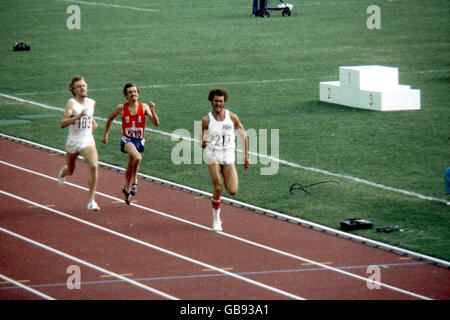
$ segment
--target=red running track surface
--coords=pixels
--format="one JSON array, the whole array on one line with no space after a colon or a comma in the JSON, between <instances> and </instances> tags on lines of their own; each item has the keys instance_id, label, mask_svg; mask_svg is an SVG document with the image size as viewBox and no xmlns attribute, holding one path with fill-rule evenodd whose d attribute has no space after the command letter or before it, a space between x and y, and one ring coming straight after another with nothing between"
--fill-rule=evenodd
<instances>
[{"instance_id":1,"label":"red running track surface","mask_svg":"<svg viewBox=\"0 0 450 320\"><path fill-rule=\"evenodd\" d=\"M404 300L428 298L446 300L450 298L449 269L348 240L227 204L222 205L223 232L217 233L210 230L212 219L209 199L140 179L138 193L130 207L123 202L121 188L125 179L122 173L100 168L96 200L101 209L98 213L86 210L88 169L84 162L79 161L75 172L62 187L57 184L56 177L66 158L61 156L0 138L0 274L19 282L28 287L56 299L137 299L231 300L324 299ZM0 300L38 299L42 297L0 279ZM70 289L67 283L72 274L66 271L71 265L79 269L80 289ZM381 284L380 288L369 289L368 279L375 274L368 267L378 265Z\"/></svg>"}]
</instances>

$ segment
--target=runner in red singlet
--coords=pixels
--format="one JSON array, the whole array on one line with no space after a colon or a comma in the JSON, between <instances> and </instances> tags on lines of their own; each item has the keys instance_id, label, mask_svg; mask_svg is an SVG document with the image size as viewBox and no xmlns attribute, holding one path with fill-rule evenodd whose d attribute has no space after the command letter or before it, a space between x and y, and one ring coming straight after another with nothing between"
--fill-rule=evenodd
<instances>
[{"instance_id":1,"label":"runner in red singlet","mask_svg":"<svg viewBox=\"0 0 450 320\"><path fill-rule=\"evenodd\" d=\"M155 105L152 101L148 104L138 102L139 94L139 90L136 84L127 83L123 90L124 96L127 98L128 102L118 106L110 116L107 122L104 137L102 141L105 145L108 141L109 132L113 121L118 115L121 115L122 125L121 151L129 155L129 160L125 176L125 184L122 189L125 197L125 202L130 205L130 195L136 196L137 190L137 174L144 150L145 138L144 140L146 121L146 115L155 127L160 124L158 116L155 111Z\"/></svg>"}]
</instances>

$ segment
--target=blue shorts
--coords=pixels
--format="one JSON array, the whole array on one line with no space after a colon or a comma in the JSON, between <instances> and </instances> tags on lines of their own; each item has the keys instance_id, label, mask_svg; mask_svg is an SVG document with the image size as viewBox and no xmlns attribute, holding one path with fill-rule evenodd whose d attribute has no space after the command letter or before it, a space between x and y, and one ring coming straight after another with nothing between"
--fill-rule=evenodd
<instances>
[{"instance_id":1,"label":"blue shorts","mask_svg":"<svg viewBox=\"0 0 450 320\"><path fill-rule=\"evenodd\" d=\"M124 151L124 148L125 144L130 143L131 143L135 146L138 151L138 152L143 153L144 151L144 149L145 139L139 139L122 136L120 143L121 149L122 152L126 153L126 151Z\"/></svg>"}]
</instances>

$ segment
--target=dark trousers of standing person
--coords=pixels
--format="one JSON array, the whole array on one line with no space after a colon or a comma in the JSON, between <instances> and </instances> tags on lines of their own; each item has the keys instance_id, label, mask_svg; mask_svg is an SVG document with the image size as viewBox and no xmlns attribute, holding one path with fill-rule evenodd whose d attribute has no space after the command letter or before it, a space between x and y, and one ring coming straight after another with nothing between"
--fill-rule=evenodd
<instances>
[{"instance_id":1,"label":"dark trousers of standing person","mask_svg":"<svg viewBox=\"0 0 450 320\"><path fill-rule=\"evenodd\" d=\"M444 176L445 178L445 191L446 195L450 195L450 167L448 168L447 169L446 167Z\"/></svg>"},{"instance_id":2,"label":"dark trousers of standing person","mask_svg":"<svg viewBox=\"0 0 450 320\"><path fill-rule=\"evenodd\" d=\"M259 10L262 11L266 9L266 0L253 0L253 10L252 12L254 16L257 11L258 11L258 3L259 5Z\"/></svg>"}]
</instances>

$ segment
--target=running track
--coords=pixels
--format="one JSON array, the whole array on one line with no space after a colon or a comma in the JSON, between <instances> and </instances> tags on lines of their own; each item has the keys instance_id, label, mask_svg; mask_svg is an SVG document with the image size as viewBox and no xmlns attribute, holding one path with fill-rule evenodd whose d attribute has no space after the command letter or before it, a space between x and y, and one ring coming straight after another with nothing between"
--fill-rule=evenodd
<instances>
[{"instance_id":1,"label":"running track","mask_svg":"<svg viewBox=\"0 0 450 320\"><path fill-rule=\"evenodd\" d=\"M448 269L270 217L246 209L224 204L222 208L223 233L211 232L210 199L144 180L140 180L138 193L130 207L123 204L121 189L124 178L121 173L101 168L96 200L102 210L97 213L85 209L87 201L87 166L79 160L74 176L68 178L65 186L59 186L55 177L66 161L62 156L0 138L0 278L0 300L41 299L143 299L232 300L325 299L406 300L433 299L446 300L450 298L450 273ZM68 266L77 266L80 271L80 289L69 289L66 282L73 273L67 273ZM380 272L380 283L371 284L380 288L369 289L367 279L374 273L367 273L370 265L378 265ZM144 161L150 161L144 154Z\"/></svg>"}]
</instances>

